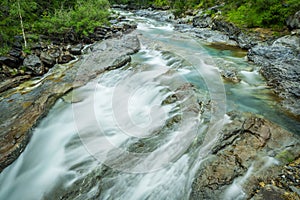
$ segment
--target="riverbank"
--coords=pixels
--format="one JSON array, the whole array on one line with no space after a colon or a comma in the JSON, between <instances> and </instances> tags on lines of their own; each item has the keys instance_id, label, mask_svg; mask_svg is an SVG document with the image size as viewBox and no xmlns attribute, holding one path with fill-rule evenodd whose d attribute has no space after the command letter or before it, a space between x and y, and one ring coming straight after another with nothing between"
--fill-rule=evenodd
<instances>
[{"instance_id":1,"label":"riverbank","mask_svg":"<svg viewBox=\"0 0 300 200\"><path fill-rule=\"evenodd\" d=\"M107 26L95 27L93 32L86 36L79 35L72 29L62 34L53 34L48 36L42 35L39 36L38 42L29 43L27 49L23 49L21 44L23 38L19 37L15 37L15 41L7 55L0 56L0 93L17 86L26 80L37 77L41 77L57 64L65 64L75 60L86 51L86 47L96 42L115 37L119 37L131 31L136 28L134 24L129 24L123 21L121 17L115 15L114 20L111 20L111 26Z\"/></svg>"}]
</instances>

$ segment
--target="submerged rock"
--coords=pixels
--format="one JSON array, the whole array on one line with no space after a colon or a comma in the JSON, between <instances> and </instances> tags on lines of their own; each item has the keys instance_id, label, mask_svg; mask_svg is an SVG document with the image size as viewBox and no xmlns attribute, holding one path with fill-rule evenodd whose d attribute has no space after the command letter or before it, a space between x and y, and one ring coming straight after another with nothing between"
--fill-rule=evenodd
<instances>
[{"instance_id":1,"label":"submerged rock","mask_svg":"<svg viewBox=\"0 0 300 200\"><path fill-rule=\"evenodd\" d=\"M224 79L230 81L234 83L237 83L241 81L241 80L239 77L238 79L237 72L233 70L228 69L230 70L225 70L221 71L221 74Z\"/></svg>"}]
</instances>

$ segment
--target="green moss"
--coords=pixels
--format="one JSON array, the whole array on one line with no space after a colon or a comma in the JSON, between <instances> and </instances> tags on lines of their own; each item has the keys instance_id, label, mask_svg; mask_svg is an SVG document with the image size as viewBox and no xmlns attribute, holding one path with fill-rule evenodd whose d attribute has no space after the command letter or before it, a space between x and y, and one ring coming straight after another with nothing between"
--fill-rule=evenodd
<instances>
[{"instance_id":1,"label":"green moss","mask_svg":"<svg viewBox=\"0 0 300 200\"><path fill-rule=\"evenodd\" d=\"M283 150L283 151L277 154L275 158L284 163L290 163L294 161L295 157L295 156L292 151L288 150Z\"/></svg>"}]
</instances>

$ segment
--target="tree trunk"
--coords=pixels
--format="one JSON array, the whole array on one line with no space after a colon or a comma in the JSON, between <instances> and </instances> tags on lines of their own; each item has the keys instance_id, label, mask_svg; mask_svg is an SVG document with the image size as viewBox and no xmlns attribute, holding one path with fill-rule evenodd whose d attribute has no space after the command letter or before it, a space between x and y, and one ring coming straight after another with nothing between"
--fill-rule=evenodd
<instances>
[{"instance_id":1,"label":"tree trunk","mask_svg":"<svg viewBox=\"0 0 300 200\"><path fill-rule=\"evenodd\" d=\"M23 22L22 15L21 14L21 10L19 0L17 1L18 7L18 9L20 20L22 32L23 37L24 41L24 46L27 47L27 43L25 33Z\"/></svg>"}]
</instances>

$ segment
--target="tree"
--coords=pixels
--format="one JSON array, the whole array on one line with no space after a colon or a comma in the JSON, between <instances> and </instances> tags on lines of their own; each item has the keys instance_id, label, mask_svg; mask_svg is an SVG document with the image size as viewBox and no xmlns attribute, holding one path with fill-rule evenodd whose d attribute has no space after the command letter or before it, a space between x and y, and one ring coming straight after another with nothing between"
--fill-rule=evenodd
<instances>
[{"instance_id":1,"label":"tree","mask_svg":"<svg viewBox=\"0 0 300 200\"><path fill-rule=\"evenodd\" d=\"M25 32L24 28L22 15L21 12L20 4L19 0L17 0L18 11L20 19L20 21L22 32L24 42L24 46L27 47L27 44Z\"/></svg>"}]
</instances>

